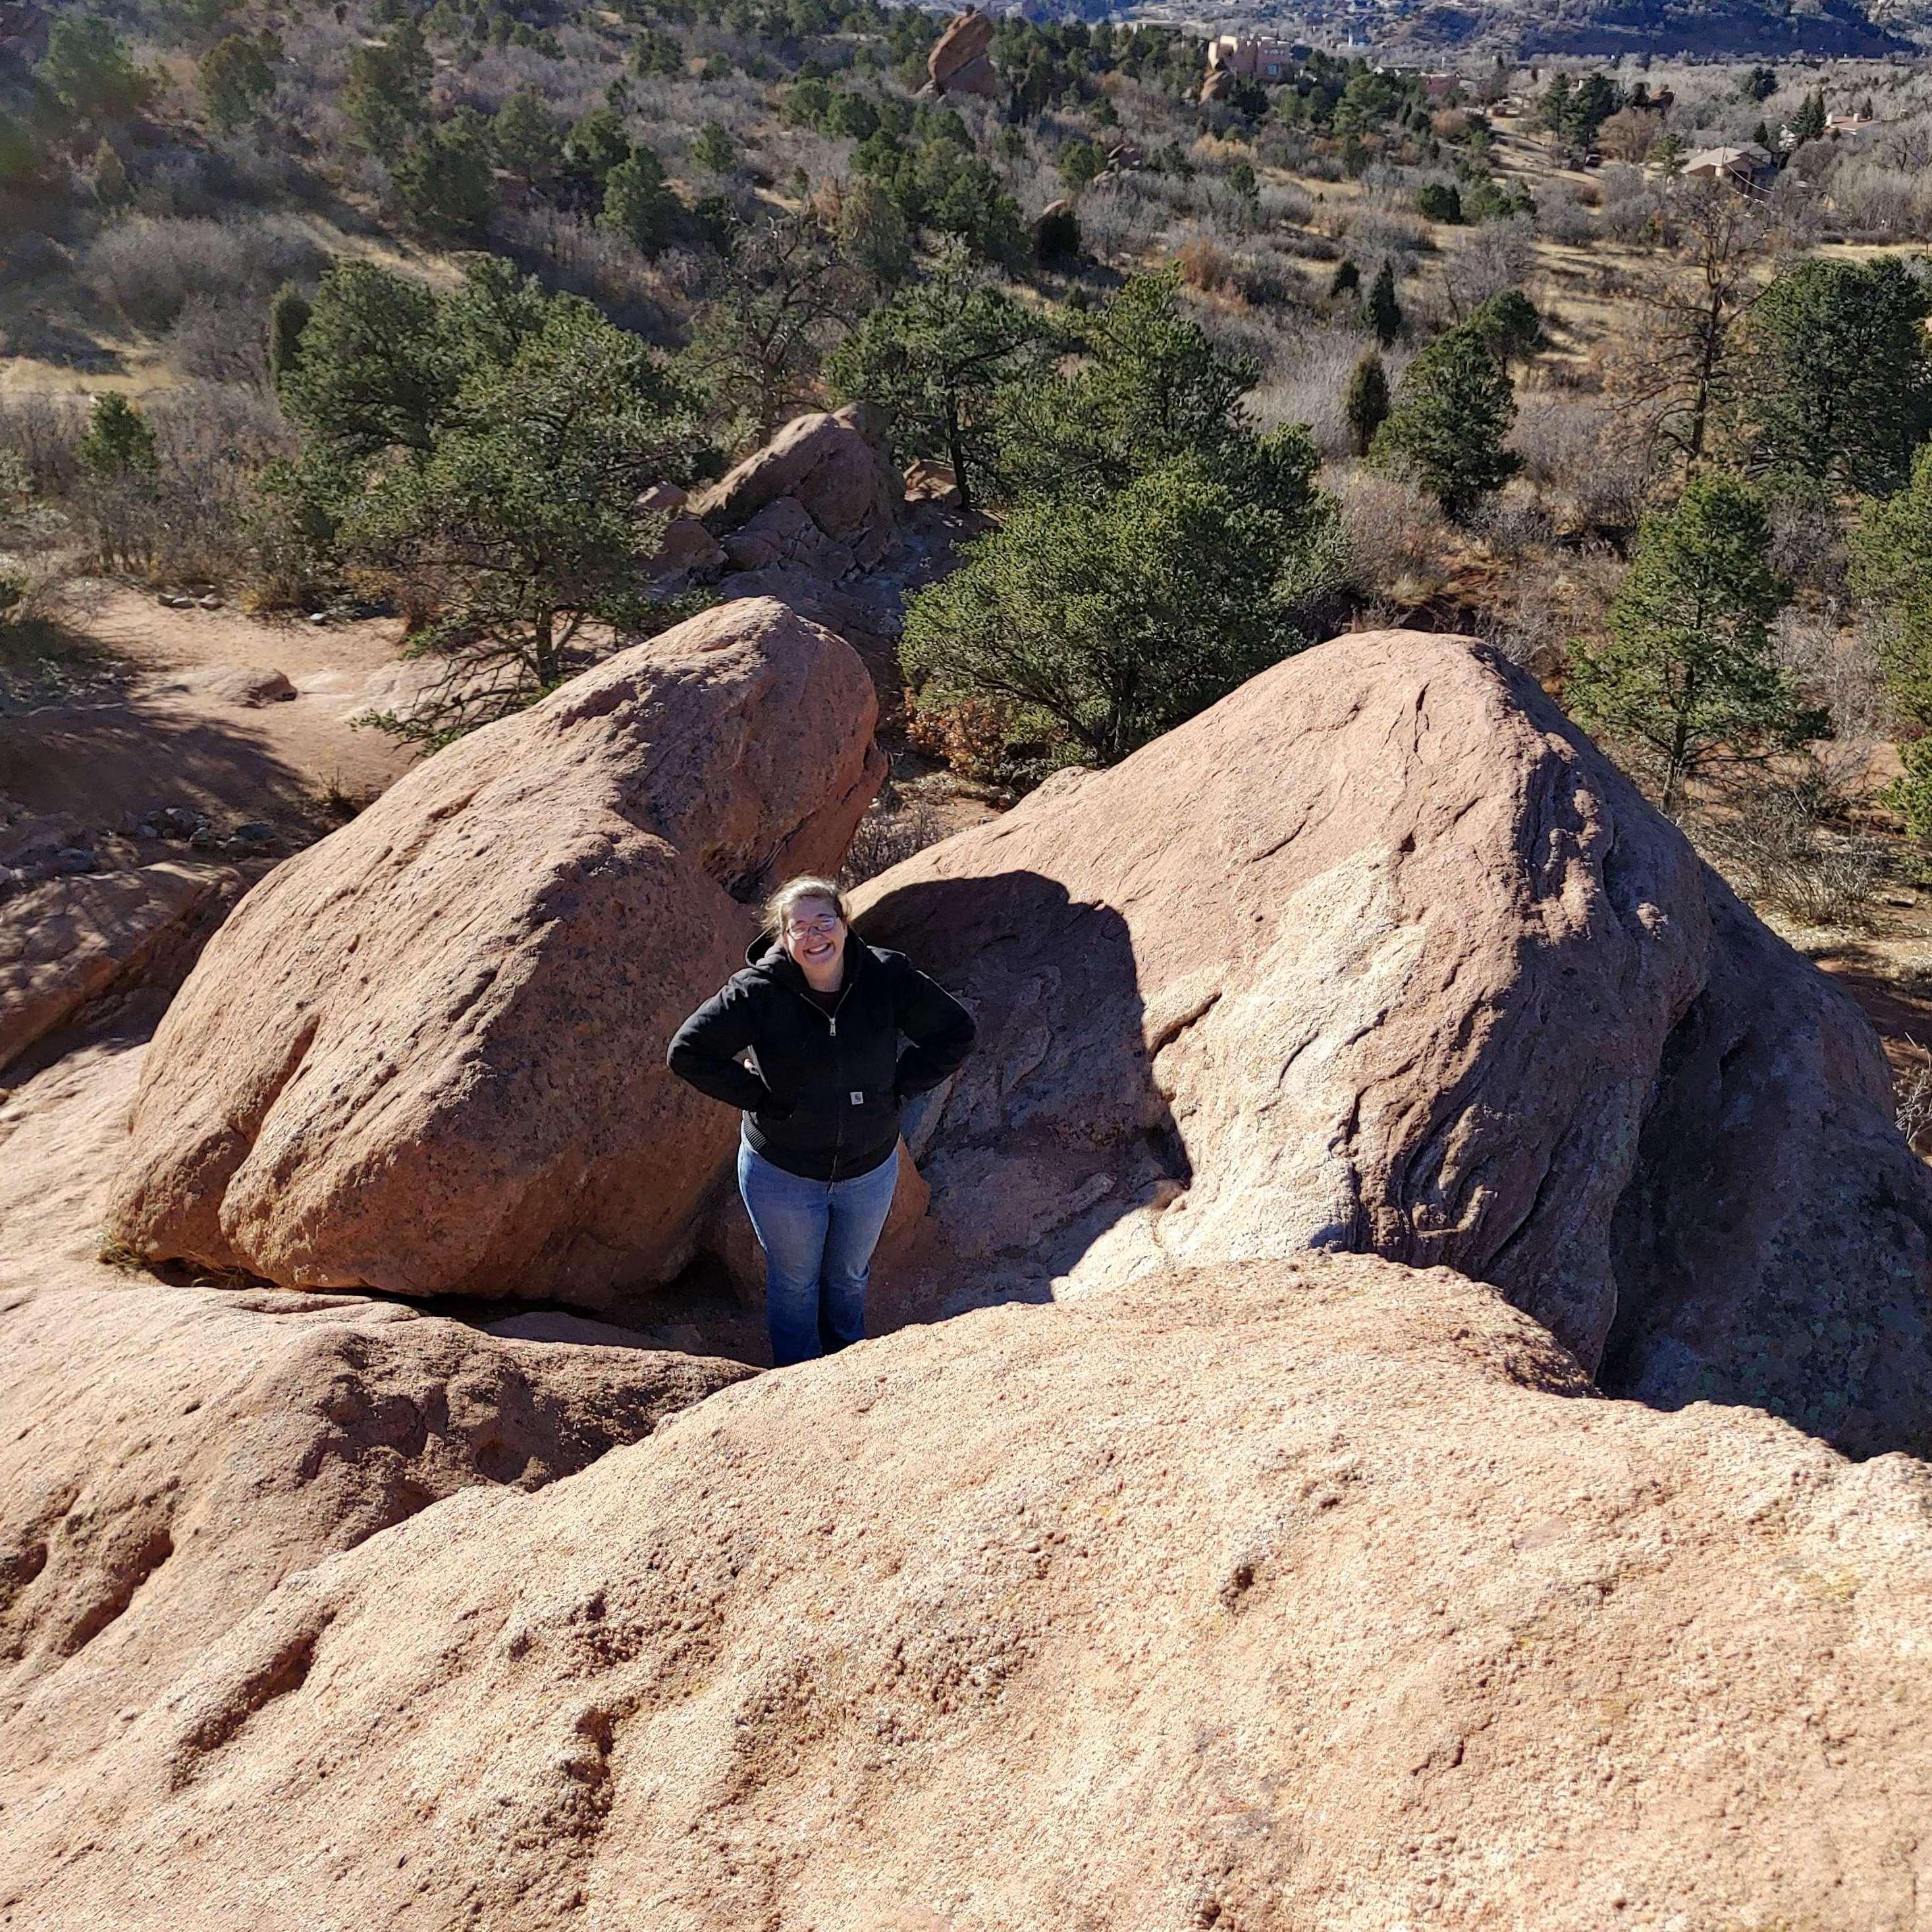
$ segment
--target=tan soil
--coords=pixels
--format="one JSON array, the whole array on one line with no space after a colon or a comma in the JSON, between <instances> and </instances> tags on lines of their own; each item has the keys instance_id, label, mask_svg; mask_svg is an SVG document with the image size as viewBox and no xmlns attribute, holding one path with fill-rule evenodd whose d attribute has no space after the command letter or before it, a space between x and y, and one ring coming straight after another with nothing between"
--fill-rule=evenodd
<instances>
[{"instance_id":1,"label":"tan soil","mask_svg":"<svg viewBox=\"0 0 1932 1932\"><path fill-rule=\"evenodd\" d=\"M400 626L392 619L314 626L300 620L270 621L233 610L167 609L150 595L116 587L70 619L70 634L122 673L118 695L45 708L0 722L0 790L35 814L70 815L90 826L116 830L124 814L178 805L221 822L266 820L290 842L305 842L340 820L330 794L362 802L385 788L414 761L410 751L376 730L351 728L349 719L410 688L419 672L397 662ZM205 687L227 672L280 670L296 688L295 700L246 708Z\"/></svg>"}]
</instances>

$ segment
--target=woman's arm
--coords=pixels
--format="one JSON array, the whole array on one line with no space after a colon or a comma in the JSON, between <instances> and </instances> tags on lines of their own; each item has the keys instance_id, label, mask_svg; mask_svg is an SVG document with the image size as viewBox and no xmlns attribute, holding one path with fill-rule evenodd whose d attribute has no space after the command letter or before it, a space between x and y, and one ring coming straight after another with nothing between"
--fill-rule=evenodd
<instances>
[{"instance_id":1,"label":"woman's arm","mask_svg":"<svg viewBox=\"0 0 1932 1932\"><path fill-rule=\"evenodd\" d=\"M691 1015L677 1030L669 1044L666 1064L673 1073L707 1096L746 1111L780 1114L788 1110L776 1102L760 1077L740 1063L737 1056L753 1044L751 993L735 984L730 983Z\"/></svg>"},{"instance_id":2,"label":"woman's arm","mask_svg":"<svg viewBox=\"0 0 1932 1932\"><path fill-rule=\"evenodd\" d=\"M895 1082L895 1094L904 1099L937 1087L962 1064L970 1051L975 1036L974 1022L964 1008L934 980L908 963L904 965L896 1016L899 1030L914 1042L898 1058Z\"/></svg>"}]
</instances>

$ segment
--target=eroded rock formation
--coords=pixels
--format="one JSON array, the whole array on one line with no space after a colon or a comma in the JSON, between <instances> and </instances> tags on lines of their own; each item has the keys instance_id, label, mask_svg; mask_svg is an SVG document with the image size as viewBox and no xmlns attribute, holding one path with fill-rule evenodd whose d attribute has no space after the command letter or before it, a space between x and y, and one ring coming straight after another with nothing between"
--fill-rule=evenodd
<instances>
[{"instance_id":1,"label":"eroded rock formation","mask_svg":"<svg viewBox=\"0 0 1932 1932\"><path fill-rule=\"evenodd\" d=\"M505 1484L524 1492L588 1465L611 1446L646 1436L664 1415L750 1372L733 1363L639 1347L545 1348L367 1298L161 1284L105 1266L97 1257L106 1185L124 1141L140 1049L106 1044L77 1051L28 1082L0 1106L0 1726L8 1814L64 1766L116 1748L127 1718L164 1695L178 1674L294 1574L471 1484Z\"/></svg>"},{"instance_id":2,"label":"eroded rock formation","mask_svg":"<svg viewBox=\"0 0 1932 1932\"><path fill-rule=\"evenodd\" d=\"M9 1816L0 1880L19 1931L405 1922L701 1931L754 1924L984 1932L1060 1924L1303 1932L1324 1925L1796 1925L1839 1932L1910 1927L1925 1882L1921 1821L1932 1805L1932 1478L1904 1457L1855 1466L1762 1414L1706 1407L1672 1416L1594 1398L1576 1362L1490 1289L1366 1256L1179 1270L1065 1307L989 1309L730 1389L536 1496L475 1487L297 1576L215 1642L56 1796Z\"/></svg>"},{"instance_id":3,"label":"eroded rock formation","mask_svg":"<svg viewBox=\"0 0 1932 1932\"><path fill-rule=\"evenodd\" d=\"M800 416L717 483L691 500L689 511L718 540L734 568L749 571L778 565L794 565L832 579L882 562L896 542L905 496L903 478L890 459L884 412L861 401L830 412Z\"/></svg>"},{"instance_id":4,"label":"eroded rock formation","mask_svg":"<svg viewBox=\"0 0 1932 1932\"><path fill-rule=\"evenodd\" d=\"M849 646L776 604L746 599L708 613L578 679L532 710L472 734L412 772L351 824L279 868L224 926L166 1018L144 1075L111 1221L117 1236L142 1256L241 1269L282 1285L565 1300L595 1309L682 1265L706 1190L729 1153L732 1118L664 1071L670 1030L734 968L755 921L742 901L772 878L835 865L883 774L872 683Z\"/></svg>"},{"instance_id":5,"label":"eroded rock formation","mask_svg":"<svg viewBox=\"0 0 1932 1932\"><path fill-rule=\"evenodd\" d=\"M925 1164L938 1230L932 1275L952 1297L1076 1292L1177 1263L1360 1249L1492 1281L1618 1389L1673 1404L1701 1398L1762 1403L1858 1450L1932 1445L1932 1350L1928 1341L1932 1183L1891 1124L1891 1082L1876 1038L1847 998L1762 926L1524 674L1461 640L1392 632L1346 637L1284 663L1117 768L1055 779L1006 817L933 847L865 888L857 916L868 939L908 951L974 1006L981 1043L945 1100Z\"/></svg>"},{"instance_id":6,"label":"eroded rock formation","mask_svg":"<svg viewBox=\"0 0 1932 1932\"><path fill-rule=\"evenodd\" d=\"M954 16L928 56L928 88L934 94L968 94L991 98L999 92L999 79L989 56L994 27L990 17L970 8Z\"/></svg>"}]
</instances>

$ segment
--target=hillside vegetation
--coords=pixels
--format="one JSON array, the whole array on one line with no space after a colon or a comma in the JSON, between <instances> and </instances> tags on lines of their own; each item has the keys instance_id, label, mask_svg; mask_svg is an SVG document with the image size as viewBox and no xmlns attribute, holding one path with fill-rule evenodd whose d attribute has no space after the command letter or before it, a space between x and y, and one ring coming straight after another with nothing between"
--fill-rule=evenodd
<instances>
[{"instance_id":1,"label":"hillside vegetation","mask_svg":"<svg viewBox=\"0 0 1932 1932\"><path fill-rule=\"evenodd\" d=\"M6 67L0 104L2 669L16 712L104 674L86 612L103 580L221 596L268 618L389 616L403 649L448 668L436 704L373 709L373 721L424 748L534 698L612 646L674 622L714 594L703 572L666 575L662 485L701 488L802 411L854 400L882 408L896 452L957 489L962 520L905 609L886 725L904 777L944 768L997 803L1064 764L1118 760L1277 658L1339 628L1394 620L1472 632L1536 670L1768 910L1862 947L1915 900L1931 810L1930 468L1918 458L1932 412L1924 334L1932 112L1916 70L1884 65L1521 68L1483 57L1451 80L1304 50L1280 82L1204 79L1202 44L1168 28L1005 20L992 27L984 91L939 92L927 82L942 17L864 0L625 0L625 4L128 0L54 20L44 54ZM1684 171L1706 149L1759 140L1766 158L1749 192ZM1916 926L1889 966L1917 970Z\"/></svg>"}]
</instances>

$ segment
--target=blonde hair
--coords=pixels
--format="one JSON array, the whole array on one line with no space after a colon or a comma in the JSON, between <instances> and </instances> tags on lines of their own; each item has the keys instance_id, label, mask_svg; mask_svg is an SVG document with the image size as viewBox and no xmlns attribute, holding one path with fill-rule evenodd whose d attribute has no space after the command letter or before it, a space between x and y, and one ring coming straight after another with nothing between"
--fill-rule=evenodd
<instances>
[{"instance_id":1,"label":"blonde hair","mask_svg":"<svg viewBox=\"0 0 1932 1932\"><path fill-rule=\"evenodd\" d=\"M842 923L850 924L850 916L844 896L835 880L814 875L800 875L786 882L767 899L763 909L766 929L776 937L782 938L787 919L794 905L805 899L823 899L832 904Z\"/></svg>"}]
</instances>

